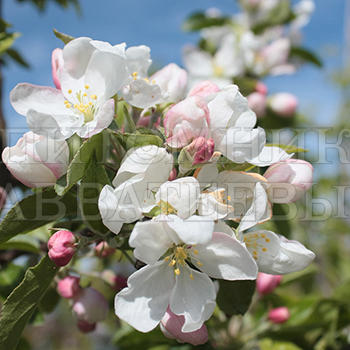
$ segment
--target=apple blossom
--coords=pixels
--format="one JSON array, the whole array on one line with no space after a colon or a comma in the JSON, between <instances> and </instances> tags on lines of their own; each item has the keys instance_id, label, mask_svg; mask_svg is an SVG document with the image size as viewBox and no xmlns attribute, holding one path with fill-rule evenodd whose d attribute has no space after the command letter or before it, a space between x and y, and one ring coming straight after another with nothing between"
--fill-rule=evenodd
<instances>
[{"instance_id":1,"label":"apple blossom","mask_svg":"<svg viewBox=\"0 0 350 350\"><path fill-rule=\"evenodd\" d=\"M108 245L108 243L104 241L102 241L96 245L95 248L95 254L99 257L100 257L104 258L114 254L116 250Z\"/></svg>"},{"instance_id":2,"label":"apple blossom","mask_svg":"<svg viewBox=\"0 0 350 350\"><path fill-rule=\"evenodd\" d=\"M72 258L76 251L76 240L74 235L72 232L65 230L61 230L54 233L50 238L47 245L48 247L48 255L51 260L58 266L64 266L68 264Z\"/></svg>"},{"instance_id":3,"label":"apple blossom","mask_svg":"<svg viewBox=\"0 0 350 350\"><path fill-rule=\"evenodd\" d=\"M168 179L173 167L173 156L164 149L153 145L148 145L138 148L129 150L125 156L113 182L114 188L108 185L103 188L100 194L98 204L104 225L110 229L114 233L118 234L122 227L123 223L130 223L142 218L143 214L149 212L155 205L155 200L152 191L152 184L157 187Z\"/></svg>"},{"instance_id":4,"label":"apple blossom","mask_svg":"<svg viewBox=\"0 0 350 350\"><path fill-rule=\"evenodd\" d=\"M114 102L112 98L126 83L129 77L127 62L124 53L124 44L113 46L105 42L95 41L85 37L81 37L71 41L63 48L63 55L64 65L58 72L61 90L24 83L17 85L11 92L10 96L11 104L18 113L26 117L29 128L36 133L58 139L67 139L75 133L84 138L89 137L100 132L109 126L114 116Z\"/></svg>"},{"instance_id":5,"label":"apple blossom","mask_svg":"<svg viewBox=\"0 0 350 350\"><path fill-rule=\"evenodd\" d=\"M209 132L209 124L210 124L208 107L204 99L198 96L191 96L189 97L170 108L166 114L164 120L164 126L167 139L167 144L173 148L181 148L187 145L195 139L201 136L206 137Z\"/></svg>"},{"instance_id":6,"label":"apple blossom","mask_svg":"<svg viewBox=\"0 0 350 350\"><path fill-rule=\"evenodd\" d=\"M276 94L271 96L269 100L269 106L272 110L272 111L281 116L286 117L290 117L294 115L298 106L298 102L297 98L293 95L288 93L278 93Z\"/></svg>"},{"instance_id":7,"label":"apple blossom","mask_svg":"<svg viewBox=\"0 0 350 350\"><path fill-rule=\"evenodd\" d=\"M57 286L57 290L58 292L63 298L72 299L76 298L79 294L81 290L81 288L79 284L80 280L80 278L75 276L66 276L58 282Z\"/></svg>"},{"instance_id":8,"label":"apple blossom","mask_svg":"<svg viewBox=\"0 0 350 350\"><path fill-rule=\"evenodd\" d=\"M268 91L268 89L266 85L260 81L258 82L257 83L255 87L255 91L261 94L266 95L267 95Z\"/></svg>"},{"instance_id":9,"label":"apple blossom","mask_svg":"<svg viewBox=\"0 0 350 350\"><path fill-rule=\"evenodd\" d=\"M220 232L214 232L214 222L197 216L192 216L184 220L174 215L161 215L150 221L136 223L129 240L130 246L135 248L134 253L136 258L148 264L136 272L128 280L128 287L117 294L115 300L115 311L118 317L127 322L139 331L147 332L155 328L163 318L168 308L178 316L184 316L185 320L181 332L192 332L201 328L203 324L211 315L215 307L216 289L210 278L233 280L246 280L255 279L257 275L256 264L244 246L236 239ZM194 270L187 262L189 261L201 271Z\"/></svg>"},{"instance_id":10,"label":"apple blossom","mask_svg":"<svg viewBox=\"0 0 350 350\"><path fill-rule=\"evenodd\" d=\"M266 113L267 100L265 95L258 92L254 92L247 96L249 108L251 108L256 114L258 118L259 118L263 117Z\"/></svg>"},{"instance_id":11,"label":"apple blossom","mask_svg":"<svg viewBox=\"0 0 350 350\"><path fill-rule=\"evenodd\" d=\"M189 91L188 96L196 96L205 97L210 96L220 91L220 88L214 83L208 80L205 80L193 86L191 90Z\"/></svg>"},{"instance_id":12,"label":"apple blossom","mask_svg":"<svg viewBox=\"0 0 350 350\"><path fill-rule=\"evenodd\" d=\"M160 88L162 93L162 102L165 103L173 102L175 103L179 101L184 98L186 92L187 86L187 72L175 64L171 63L155 73L150 78L150 80L155 82Z\"/></svg>"},{"instance_id":13,"label":"apple blossom","mask_svg":"<svg viewBox=\"0 0 350 350\"><path fill-rule=\"evenodd\" d=\"M203 324L201 328L193 332L182 332L181 329L185 321L184 316L179 316L175 314L171 311L169 306L166 312L160 323L160 327L162 331L165 336L171 339L175 339L181 343L189 343L193 345L200 345L206 343L208 340L208 334L207 327Z\"/></svg>"},{"instance_id":14,"label":"apple blossom","mask_svg":"<svg viewBox=\"0 0 350 350\"><path fill-rule=\"evenodd\" d=\"M267 274L260 272L257 279L256 284L257 289L259 293L259 294L264 295L272 293L275 289L280 283L282 279L282 275L273 275Z\"/></svg>"},{"instance_id":15,"label":"apple blossom","mask_svg":"<svg viewBox=\"0 0 350 350\"><path fill-rule=\"evenodd\" d=\"M43 187L55 184L58 178L65 174L67 170L69 161L69 149L67 143L63 140L55 140L47 138L43 136L37 135L32 132L26 132L17 142L15 146L4 148L2 155L2 159L13 176L25 185L29 187Z\"/></svg>"},{"instance_id":16,"label":"apple blossom","mask_svg":"<svg viewBox=\"0 0 350 350\"><path fill-rule=\"evenodd\" d=\"M265 146L266 140L265 131L259 127L254 129L257 119L255 113L249 108L247 99L242 96L236 85L229 85L219 91L216 95L208 104L210 123L210 134L214 140L215 144L215 149L231 160L236 163L242 163L247 162L259 166L266 166L291 157L283 150L278 147L271 147Z\"/></svg>"},{"instance_id":17,"label":"apple blossom","mask_svg":"<svg viewBox=\"0 0 350 350\"><path fill-rule=\"evenodd\" d=\"M297 159L288 159L274 164L268 168L264 175L268 182L267 189L270 198L276 203L286 203L293 202L301 198L304 193L312 186L313 180L313 167L309 162Z\"/></svg>"},{"instance_id":18,"label":"apple blossom","mask_svg":"<svg viewBox=\"0 0 350 350\"><path fill-rule=\"evenodd\" d=\"M290 317L290 313L288 308L286 307L277 307L279 308L275 308L269 311L268 315L268 319L273 323L279 324L281 323L285 323Z\"/></svg>"}]
</instances>

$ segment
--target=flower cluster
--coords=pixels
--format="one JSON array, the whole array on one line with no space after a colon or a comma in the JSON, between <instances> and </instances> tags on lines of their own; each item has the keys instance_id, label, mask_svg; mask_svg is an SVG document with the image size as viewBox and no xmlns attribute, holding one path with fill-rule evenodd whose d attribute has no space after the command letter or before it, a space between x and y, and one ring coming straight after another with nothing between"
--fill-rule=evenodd
<instances>
[{"instance_id":1,"label":"flower cluster","mask_svg":"<svg viewBox=\"0 0 350 350\"><path fill-rule=\"evenodd\" d=\"M197 84L188 83L187 72L172 63L149 77L148 72L151 63L149 47L144 46L128 47L124 44L115 45L82 37L70 41L63 49L56 49L52 54L54 88L23 84L17 85L11 93L11 102L16 111L26 117L30 132L24 135L15 146L4 149L2 157L12 174L29 187L45 187L54 185L62 177L72 186L82 187L86 172L92 164L98 164L104 173L98 181L99 194L96 200L102 229L108 228L110 235L104 236L88 219L82 202L79 231L76 235L65 229L55 233L48 242L49 256L59 267L72 263L73 255L83 254L90 243L100 243L93 249L97 256L107 258L115 252L114 247L133 252L137 269L125 282L119 283L115 303L115 314L141 332L149 332L160 324L164 333L179 340L199 344L205 342L208 336L205 323L214 312L218 290L217 280L236 281L255 280L259 272L277 275L303 270L314 258L314 254L300 243L258 226L272 218L272 204L296 202L312 184L313 167L308 163L294 158L281 147L268 145L264 128L256 127L257 118L236 84L219 84L199 76ZM76 278L66 277L59 282L58 289L62 296L73 300L72 308L82 332L93 330L96 323L106 318L106 302L94 288L81 289ZM264 71L287 63L264 60L255 68ZM117 238L127 239L127 243L109 247L100 237ZM221 42L243 46L245 39L236 44L237 38L230 32ZM99 134L108 135L107 144L91 143ZM101 150L109 149L108 158L95 163ZM258 51L261 56L278 45L278 41ZM198 51L187 55L186 65L199 55ZM82 196L83 191L76 192L74 188L69 193L73 196ZM74 140L78 140L80 148L71 147ZM94 232L86 236L86 227ZM77 160L83 153L88 159ZM215 58L228 57L226 52ZM254 54L254 62L260 61ZM231 72L230 77L240 73ZM232 67L241 67L235 62ZM56 192L62 195L57 185Z\"/></svg>"}]
</instances>

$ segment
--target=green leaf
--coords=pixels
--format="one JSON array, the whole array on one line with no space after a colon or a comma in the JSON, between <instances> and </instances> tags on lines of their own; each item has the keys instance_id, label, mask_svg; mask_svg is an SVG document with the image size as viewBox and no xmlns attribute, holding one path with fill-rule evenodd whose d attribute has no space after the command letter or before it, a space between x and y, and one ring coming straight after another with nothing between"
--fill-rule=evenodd
<instances>
[{"instance_id":1,"label":"green leaf","mask_svg":"<svg viewBox=\"0 0 350 350\"><path fill-rule=\"evenodd\" d=\"M267 16L253 27L253 31L257 34L262 33L265 29L279 25L288 23L296 17L291 10L291 5L289 0L280 0L276 6L271 10Z\"/></svg>"},{"instance_id":2,"label":"green leaf","mask_svg":"<svg viewBox=\"0 0 350 350\"><path fill-rule=\"evenodd\" d=\"M15 250L24 251L32 253L39 253L40 251L40 245L38 240L33 237L32 237L25 235L17 235L8 241L4 243L0 244L0 250Z\"/></svg>"},{"instance_id":3,"label":"green leaf","mask_svg":"<svg viewBox=\"0 0 350 350\"><path fill-rule=\"evenodd\" d=\"M100 133L93 136L84 142L80 147L78 151L74 156L67 170L67 174L60 178L57 182L55 186L55 190L58 195L63 195L84 176L86 170L89 165L90 160L93 155L95 151L101 150L102 147L104 147L103 142L105 140L104 133Z\"/></svg>"},{"instance_id":4,"label":"green leaf","mask_svg":"<svg viewBox=\"0 0 350 350\"><path fill-rule=\"evenodd\" d=\"M98 200L102 189L106 184L110 184L110 181L108 177L105 169L103 165L96 162L96 158L93 158L88 167L79 187L79 200L81 212L83 219L92 231L99 233L105 233L109 230L103 225L98 206Z\"/></svg>"},{"instance_id":5,"label":"green leaf","mask_svg":"<svg viewBox=\"0 0 350 350\"><path fill-rule=\"evenodd\" d=\"M246 96L254 92L255 91L257 82L258 82L257 79L256 79L249 77L235 77L234 82L237 86L238 85L240 92L245 96Z\"/></svg>"},{"instance_id":6,"label":"green leaf","mask_svg":"<svg viewBox=\"0 0 350 350\"><path fill-rule=\"evenodd\" d=\"M4 243L18 234L23 234L56 220L60 219L67 215L74 217L77 215L77 206L76 199L69 193L63 197L58 197L53 188L51 187L35 193L25 198L14 205L7 214L0 224L0 243Z\"/></svg>"},{"instance_id":7,"label":"green leaf","mask_svg":"<svg viewBox=\"0 0 350 350\"><path fill-rule=\"evenodd\" d=\"M2 268L1 266L0 281L0 296L4 298L7 298L8 296L12 291L19 283L23 278L25 273L26 268L25 266L21 266L11 263Z\"/></svg>"},{"instance_id":8,"label":"green leaf","mask_svg":"<svg viewBox=\"0 0 350 350\"><path fill-rule=\"evenodd\" d=\"M75 38L67 34L63 33L60 32L55 29L53 29L54 35L59 39L65 44L66 44L73 40Z\"/></svg>"},{"instance_id":9,"label":"green leaf","mask_svg":"<svg viewBox=\"0 0 350 350\"><path fill-rule=\"evenodd\" d=\"M302 47L292 47L290 51L290 57L292 58L296 58L301 59L305 62L313 64L318 67L321 68L323 67L323 64L320 58L314 53Z\"/></svg>"},{"instance_id":10,"label":"green leaf","mask_svg":"<svg viewBox=\"0 0 350 350\"><path fill-rule=\"evenodd\" d=\"M59 294L57 293L56 288L52 287L50 287L43 296L38 306L39 306L40 311L44 312L45 313L49 313L53 312L60 300L61 299Z\"/></svg>"},{"instance_id":11,"label":"green leaf","mask_svg":"<svg viewBox=\"0 0 350 350\"><path fill-rule=\"evenodd\" d=\"M273 214L272 219L274 224L276 228L276 232L283 235L287 237L287 238L291 236L291 229L290 220L288 217L288 205L286 204L279 204L275 203L273 206Z\"/></svg>"},{"instance_id":12,"label":"green leaf","mask_svg":"<svg viewBox=\"0 0 350 350\"><path fill-rule=\"evenodd\" d=\"M249 307L253 296L255 291L255 281L251 281L247 280L243 281L233 281L219 280L220 286L217 298L217 303L220 308L226 315L230 316L240 314L242 315L245 314Z\"/></svg>"},{"instance_id":13,"label":"green leaf","mask_svg":"<svg viewBox=\"0 0 350 350\"><path fill-rule=\"evenodd\" d=\"M58 270L54 263L46 256L40 261L38 265L28 269L23 280L20 285L16 287L3 304L0 322L0 349L12 350L16 348L23 330L25 326L30 319L37 308L42 298L48 289L52 281Z\"/></svg>"},{"instance_id":14,"label":"green leaf","mask_svg":"<svg viewBox=\"0 0 350 350\"><path fill-rule=\"evenodd\" d=\"M291 342L286 342L274 341L270 339L263 339L259 342L259 346L261 350L303 350Z\"/></svg>"},{"instance_id":15,"label":"green leaf","mask_svg":"<svg viewBox=\"0 0 350 350\"><path fill-rule=\"evenodd\" d=\"M118 127L121 128L125 125L125 131L133 133L136 129L136 125L129 112L129 105L127 102L123 101L119 101L117 104L116 112L116 116L115 120Z\"/></svg>"},{"instance_id":16,"label":"green leaf","mask_svg":"<svg viewBox=\"0 0 350 350\"><path fill-rule=\"evenodd\" d=\"M293 153L303 153L308 152L308 150L303 148L298 147L293 145L275 144L266 144L266 146L271 147L278 147L284 150L288 153L290 154Z\"/></svg>"},{"instance_id":17,"label":"green leaf","mask_svg":"<svg viewBox=\"0 0 350 350\"><path fill-rule=\"evenodd\" d=\"M159 147L162 147L164 143L162 139L158 136L149 134L133 133L132 134L128 133L123 133L115 132L114 134L115 136L125 149L126 150L147 145L155 145Z\"/></svg>"},{"instance_id":18,"label":"green leaf","mask_svg":"<svg viewBox=\"0 0 350 350\"><path fill-rule=\"evenodd\" d=\"M6 33L2 32L1 34L0 32L0 55L4 54L13 44L16 39L20 36L20 33Z\"/></svg>"},{"instance_id":19,"label":"green leaf","mask_svg":"<svg viewBox=\"0 0 350 350\"><path fill-rule=\"evenodd\" d=\"M223 25L231 23L231 19L228 17L211 17L205 16L207 15L202 12L197 12L192 14L187 18L183 24L182 29L185 31L197 31L202 29L205 28L213 26L223 26Z\"/></svg>"},{"instance_id":20,"label":"green leaf","mask_svg":"<svg viewBox=\"0 0 350 350\"><path fill-rule=\"evenodd\" d=\"M19 51L15 49L11 48L9 48L6 53L11 59L21 66L25 68L30 68L30 66L29 64Z\"/></svg>"}]
</instances>

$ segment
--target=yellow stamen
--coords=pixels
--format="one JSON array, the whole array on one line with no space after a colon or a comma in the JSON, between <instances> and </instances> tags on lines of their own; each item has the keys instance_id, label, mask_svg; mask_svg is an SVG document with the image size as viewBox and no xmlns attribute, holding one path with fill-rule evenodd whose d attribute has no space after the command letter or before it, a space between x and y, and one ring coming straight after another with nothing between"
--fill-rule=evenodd
<instances>
[{"instance_id":1,"label":"yellow stamen","mask_svg":"<svg viewBox=\"0 0 350 350\"><path fill-rule=\"evenodd\" d=\"M265 252L267 251L267 248L262 248L262 251Z\"/></svg>"},{"instance_id":2,"label":"yellow stamen","mask_svg":"<svg viewBox=\"0 0 350 350\"><path fill-rule=\"evenodd\" d=\"M194 280L194 277L192 273L191 273L189 277L190 277L191 280Z\"/></svg>"},{"instance_id":3,"label":"yellow stamen","mask_svg":"<svg viewBox=\"0 0 350 350\"><path fill-rule=\"evenodd\" d=\"M89 85L85 85L85 89L89 89L91 87Z\"/></svg>"},{"instance_id":4,"label":"yellow stamen","mask_svg":"<svg viewBox=\"0 0 350 350\"><path fill-rule=\"evenodd\" d=\"M91 98L95 100L97 99L97 95L93 94L92 96L91 94Z\"/></svg>"},{"instance_id":5,"label":"yellow stamen","mask_svg":"<svg viewBox=\"0 0 350 350\"><path fill-rule=\"evenodd\" d=\"M68 91L68 94L71 94L72 92L72 90L70 88Z\"/></svg>"},{"instance_id":6,"label":"yellow stamen","mask_svg":"<svg viewBox=\"0 0 350 350\"><path fill-rule=\"evenodd\" d=\"M202 265L204 264L199 261L197 263L197 265L200 267L204 266Z\"/></svg>"},{"instance_id":7,"label":"yellow stamen","mask_svg":"<svg viewBox=\"0 0 350 350\"><path fill-rule=\"evenodd\" d=\"M180 269L178 269L178 268L174 270L175 275L178 275L176 276L180 275L181 272Z\"/></svg>"},{"instance_id":8,"label":"yellow stamen","mask_svg":"<svg viewBox=\"0 0 350 350\"><path fill-rule=\"evenodd\" d=\"M193 253L197 255L198 254L198 250L194 249L196 250L193 250Z\"/></svg>"}]
</instances>

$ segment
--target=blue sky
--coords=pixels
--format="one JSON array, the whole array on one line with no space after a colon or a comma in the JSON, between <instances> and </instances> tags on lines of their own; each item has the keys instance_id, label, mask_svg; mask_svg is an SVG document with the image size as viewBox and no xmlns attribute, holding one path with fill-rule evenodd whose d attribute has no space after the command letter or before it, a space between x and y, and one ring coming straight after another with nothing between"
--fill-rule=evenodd
<instances>
[{"instance_id":1,"label":"blue sky","mask_svg":"<svg viewBox=\"0 0 350 350\"><path fill-rule=\"evenodd\" d=\"M181 49L185 43L197 41L197 35L181 32L181 25L186 16L196 10L217 7L227 14L237 11L236 0L85 0L81 0L83 16L78 16L73 8L64 11L52 3L44 13L39 13L31 5L18 3L13 0L8 0L3 2L5 20L13 24L14 29L22 33L22 37L18 39L16 46L21 50L32 66L32 70L25 70L14 65L5 68L5 111L9 128L25 128L25 118L15 113L8 102L8 93L18 82L29 82L41 85L52 85L51 76L50 56L53 49L61 46L61 42L52 35L52 28L77 36L88 36L113 43L125 42L129 45L145 44L151 47L153 60L160 64L166 64L172 61L181 64ZM319 125L331 125L339 102L339 93L329 80L329 74L342 64L341 53L343 37L344 0L315 0L317 9L310 24L304 30L304 40L305 46L312 48L322 57L325 63L325 68L321 70L308 66L301 69L296 75L272 78L267 81L270 92L287 91L296 94L301 102L301 112L311 113ZM12 138L11 145L16 140Z\"/></svg>"}]
</instances>

